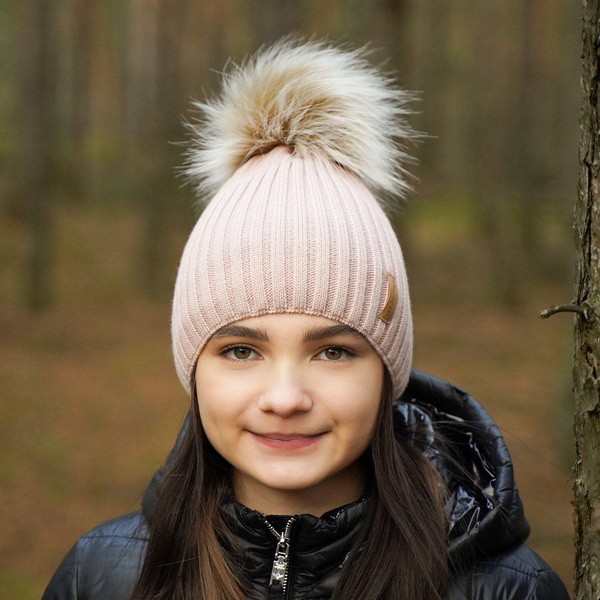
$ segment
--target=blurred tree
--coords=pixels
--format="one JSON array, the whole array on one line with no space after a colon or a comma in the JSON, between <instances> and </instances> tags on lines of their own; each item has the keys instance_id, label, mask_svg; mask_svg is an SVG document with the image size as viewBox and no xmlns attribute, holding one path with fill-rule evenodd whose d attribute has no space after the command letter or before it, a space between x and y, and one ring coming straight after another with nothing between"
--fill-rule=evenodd
<instances>
[{"instance_id":1,"label":"blurred tree","mask_svg":"<svg viewBox=\"0 0 600 600\"><path fill-rule=\"evenodd\" d=\"M379 0L370 7L371 21L365 20L364 24L370 26L371 32L363 32L363 37L372 41L376 48L383 47L384 51L384 68L391 72L401 87L406 87L407 72L410 64L410 33L411 9L410 0ZM402 247L405 257L409 257L411 252L411 239L407 232L408 226L401 212L392 217L392 223L397 234L402 243ZM413 156L417 152L413 146L406 149L409 155ZM414 125L413 118L410 123Z\"/></svg>"},{"instance_id":2,"label":"blurred tree","mask_svg":"<svg viewBox=\"0 0 600 600\"><path fill-rule=\"evenodd\" d=\"M418 33L421 52L416 60L420 62L422 80L417 83L419 89L423 89L423 125L425 132L437 141L424 145L421 154L424 167L431 170L435 178L444 179L444 185L448 183L443 172L446 161L440 158L440 150L447 144L454 144L453 140L446 135L447 113L449 107L448 100L448 89L452 76L452 71L450 63L451 55L449 41L453 30L452 15L457 9L453 4L439 0L427 0L419 6L421 27Z\"/></svg>"},{"instance_id":3,"label":"blurred tree","mask_svg":"<svg viewBox=\"0 0 600 600\"><path fill-rule=\"evenodd\" d=\"M597 600L600 596L600 254L600 117L598 100L600 95L600 0L584 0L583 21L583 45L582 106L580 120L580 155L579 196L575 211L575 238L577 250L576 302L579 306L587 303L593 314L577 319L575 330L575 347L574 368L576 460L574 478L575 538L576 549L575 572L575 596L577 600Z\"/></svg>"},{"instance_id":4,"label":"blurred tree","mask_svg":"<svg viewBox=\"0 0 600 600\"><path fill-rule=\"evenodd\" d=\"M138 205L143 216L143 231L140 250L140 286L147 296L156 297L166 288L165 261L170 217L173 213L172 194L172 169L175 161L167 141L177 138L178 121L181 105L180 51L179 34L182 29L185 12L183 0L131 0L129 57L127 85L129 138L129 153L130 183L132 192L138 199Z\"/></svg>"},{"instance_id":5,"label":"blurred tree","mask_svg":"<svg viewBox=\"0 0 600 600\"><path fill-rule=\"evenodd\" d=\"M51 274L53 259L52 233L53 227L53 154L56 130L55 121L55 65L56 49L53 29L56 4L42 0L32 0L21 4L21 18L20 55L22 62L19 70L22 96L21 109L24 161L27 165L26 185L27 203L27 217L29 228L28 253L28 275L26 279L26 303L33 310L39 310L51 304L53 295Z\"/></svg>"},{"instance_id":6,"label":"blurred tree","mask_svg":"<svg viewBox=\"0 0 600 600\"><path fill-rule=\"evenodd\" d=\"M71 150L70 155L72 168L70 174L78 197L87 195L90 175L87 143L87 139L90 129L90 123L92 68L92 49L94 24L97 20L97 0L72 0L71 14L72 22L71 50L69 54L72 61L72 83L70 99Z\"/></svg>"},{"instance_id":7,"label":"blurred tree","mask_svg":"<svg viewBox=\"0 0 600 600\"><path fill-rule=\"evenodd\" d=\"M374 19L376 18L378 7L378 0L344 0L339 2L340 14L341 33L349 38L355 45L362 45L372 41L371 37L374 33Z\"/></svg>"},{"instance_id":8,"label":"blurred tree","mask_svg":"<svg viewBox=\"0 0 600 600\"><path fill-rule=\"evenodd\" d=\"M157 172L160 166L156 150L158 143L156 128L157 63L158 37L157 20L160 0L131 0L130 5L127 91L128 135L129 147L128 160L130 193L136 200L143 217L145 233L140 251L140 287L149 297L156 294L156 278L157 266L151 246L154 245L158 251L158 239L152 240L150 232L154 230L157 217L153 202L158 192L155 185Z\"/></svg>"},{"instance_id":9,"label":"blurred tree","mask_svg":"<svg viewBox=\"0 0 600 600\"><path fill-rule=\"evenodd\" d=\"M512 15L507 18L508 7L502 3L488 2L476 2L471 16L479 26L473 28L471 41L470 67L466 83L469 93L466 100L468 106L466 126L468 130L467 156L468 174L467 184L470 189L471 204L477 227L487 248L489 268L488 295L492 300L508 305L515 305L519 298L518 280L521 274L519 263L515 255L515 225L507 208L510 201L506 184L508 135L510 122L513 117L509 100L514 95L516 87L512 74L512 63L507 55L509 47L506 43L507 21L513 22Z\"/></svg>"},{"instance_id":10,"label":"blurred tree","mask_svg":"<svg viewBox=\"0 0 600 600\"><path fill-rule=\"evenodd\" d=\"M211 69L209 78L212 88L217 89L220 78L220 73L229 54L227 32L230 17L228 9L229 2L221 0L210 0L205 2L204 11L205 9L204 17L207 24L206 31L207 42L205 48L208 58L208 63Z\"/></svg>"},{"instance_id":11,"label":"blurred tree","mask_svg":"<svg viewBox=\"0 0 600 600\"><path fill-rule=\"evenodd\" d=\"M546 95L542 94L544 74L543 64L545 57L540 47L542 40L540 34L543 11L540 0L529 0L518 7L522 13L522 17L519 21L521 26L521 61L516 70L520 72L520 81L516 82L517 97L514 108L515 117L510 120L511 130L510 158L506 162L510 172L506 174L507 180L512 179L511 186L516 188L516 195L514 199L517 204L516 214L521 214L516 220L524 250L535 260L540 221L540 206L543 196L543 185L547 175L544 166L544 157L545 145L540 144L539 126L540 116L547 104L543 101Z\"/></svg>"},{"instance_id":12,"label":"blurred tree","mask_svg":"<svg viewBox=\"0 0 600 600\"><path fill-rule=\"evenodd\" d=\"M253 7L252 21L254 29L258 38L259 44L271 43L286 35L301 32L302 26L302 17L304 9L303 2L299 0L256 0L252 3Z\"/></svg>"},{"instance_id":13,"label":"blurred tree","mask_svg":"<svg viewBox=\"0 0 600 600\"><path fill-rule=\"evenodd\" d=\"M154 124L154 162L157 166L152 173L148 173L148 182L151 186L144 193L145 232L142 250L142 268L144 289L151 297L158 296L168 278L170 288L171 277L164 275L167 267L162 258L165 254L169 221L174 209L172 186L172 171L176 160L167 142L176 138L178 127L178 116L181 110L180 47L178 36L183 26L182 18L184 14L183 0L158 0L156 16L156 51L155 94L153 103L150 108Z\"/></svg>"},{"instance_id":14,"label":"blurred tree","mask_svg":"<svg viewBox=\"0 0 600 600\"><path fill-rule=\"evenodd\" d=\"M410 4L409 0L381 0L381 6L377 11L380 20L379 27L384 37L386 48L391 58L391 67L400 74L400 78L404 80L404 70L408 68L408 64L407 55L409 51L408 37L408 13L410 9Z\"/></svg>"}]
</instances>

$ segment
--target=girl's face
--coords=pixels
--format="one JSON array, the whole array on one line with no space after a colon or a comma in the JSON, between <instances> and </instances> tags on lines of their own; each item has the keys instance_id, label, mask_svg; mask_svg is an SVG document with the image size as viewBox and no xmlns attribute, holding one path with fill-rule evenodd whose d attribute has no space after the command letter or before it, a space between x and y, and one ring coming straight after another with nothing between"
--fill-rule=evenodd
<instances>
[{"instance_id":1,"label":"girl's face","mask_svg":"<svg viewBox=\"0 0 600 600\"><path fill-rule=\"evenodd\" d=\"M284 514L310 512L318 516L326 511L357 499L365 489L364 473L359 459L370 444L377 418L384 379L384 366L379 356L367 340L354 329L324 317L300 314L274 314L244 319L224 327L214 334L204 348L197 362L196 381L200 414L205 432L214 448L234 467L234 489L238 500L249 507L268 514Z\"/></svg>"}]
</instances>

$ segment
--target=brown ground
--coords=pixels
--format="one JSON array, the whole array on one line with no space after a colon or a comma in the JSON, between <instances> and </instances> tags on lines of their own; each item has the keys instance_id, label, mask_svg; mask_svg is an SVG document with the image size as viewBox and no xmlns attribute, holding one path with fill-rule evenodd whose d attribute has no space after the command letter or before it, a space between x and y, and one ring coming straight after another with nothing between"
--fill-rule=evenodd
<instances>
[{"instance_id":1,"label":"brown ground","mask_svg":"<svg viewBox=\"0 0 600 600\"><path fill-rule=\"evenodd\" d=\"M0 406L0 437L3 449L0 477L0 597L9 600L36 600L63 555L81 533L103 520L135 509L152 472L162 461L173 440L186 408L186 398L176 379L170 353L169 325L170 297L154 304L137 296L132 259L140 223L124 210L109 216L71 211L58 221L57 278L59 294L54 309L32 317L21 307L18 295L22 281L24 232L14 223L0 224L0 340L2 399ZM480 290L492 264L480 244L450 229L434 241L428 228L420 231L418 221L412 232L408 263L416 325L416 367L462 386L483 403L502 428L514 457L517 478L532 527L531 545L553 566L570 588L572 572L570 406L571 318L560 314L545 322L535 315L541 308L570 299L571 291L567 286L531 280L529 266L522 266L522 301L510 309L492 302Z\"/></svg>"}]
</instances>

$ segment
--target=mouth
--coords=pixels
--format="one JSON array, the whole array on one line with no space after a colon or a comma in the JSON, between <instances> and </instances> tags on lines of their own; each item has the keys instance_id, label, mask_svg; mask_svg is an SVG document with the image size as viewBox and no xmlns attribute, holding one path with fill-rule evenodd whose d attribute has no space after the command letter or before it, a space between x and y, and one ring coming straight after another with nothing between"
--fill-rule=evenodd
<instances>
[{"instance_id":1,"label":"mouth","mask_svg":"<svg viewBox=\"0 0 600 600\"><path fill-rule=\"evenodd\" d=\"M310 434L297 433L287 434L277 432L260 434L254 432L250 432L257 442L265 446L276 449L289 450L296 450L310 446L318 442L326 433Z\"/></svg>"}]
</instances>

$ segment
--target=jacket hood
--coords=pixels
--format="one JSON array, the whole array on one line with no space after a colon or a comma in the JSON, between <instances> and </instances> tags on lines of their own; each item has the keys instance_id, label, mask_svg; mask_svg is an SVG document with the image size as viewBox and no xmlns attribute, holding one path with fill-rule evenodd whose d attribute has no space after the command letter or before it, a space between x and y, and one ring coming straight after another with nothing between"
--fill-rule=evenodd
<instances>
[{"instance_id":1,"label":"jacket hood","mask_svg":"<svg viewBox=\"0 0 600 600\"><path fill-rule=\"evenodd\" d=\"M468 394L452 384L413 370L407 388L394 406L396 436L409 436L412 443L420 447L436 466L447 488L448 498L444 509L448 522L448 543L452 564L463 566L477 558L496 553L526 539L530 531L514 479L511 457L499 429L486 411ZM165 463L154 475L143 497L142 506L144 514L150 514L166 472L180 445L189 421L187 416L182 426L176 442Z\"/></svg>"},{"instance_id":2,"label":"jacket hood","mask_svg":"<svg viewBox=\"0 0 600 600\"><path fill-rule=\"evenodd\" d=\"M448 490L448 499L445 506L445 513L448 520L448 539L450 558L454 564L470 563L476 558L496 553L526 539L530 530L524 515L523 507L514 478L512 461L507 447L498 427L482 406L463 390L449 383L413 370L407 389L395 406L397 436L416 431L414 443L421 446L437 468Z\"/></svg>"}]
</instances>

